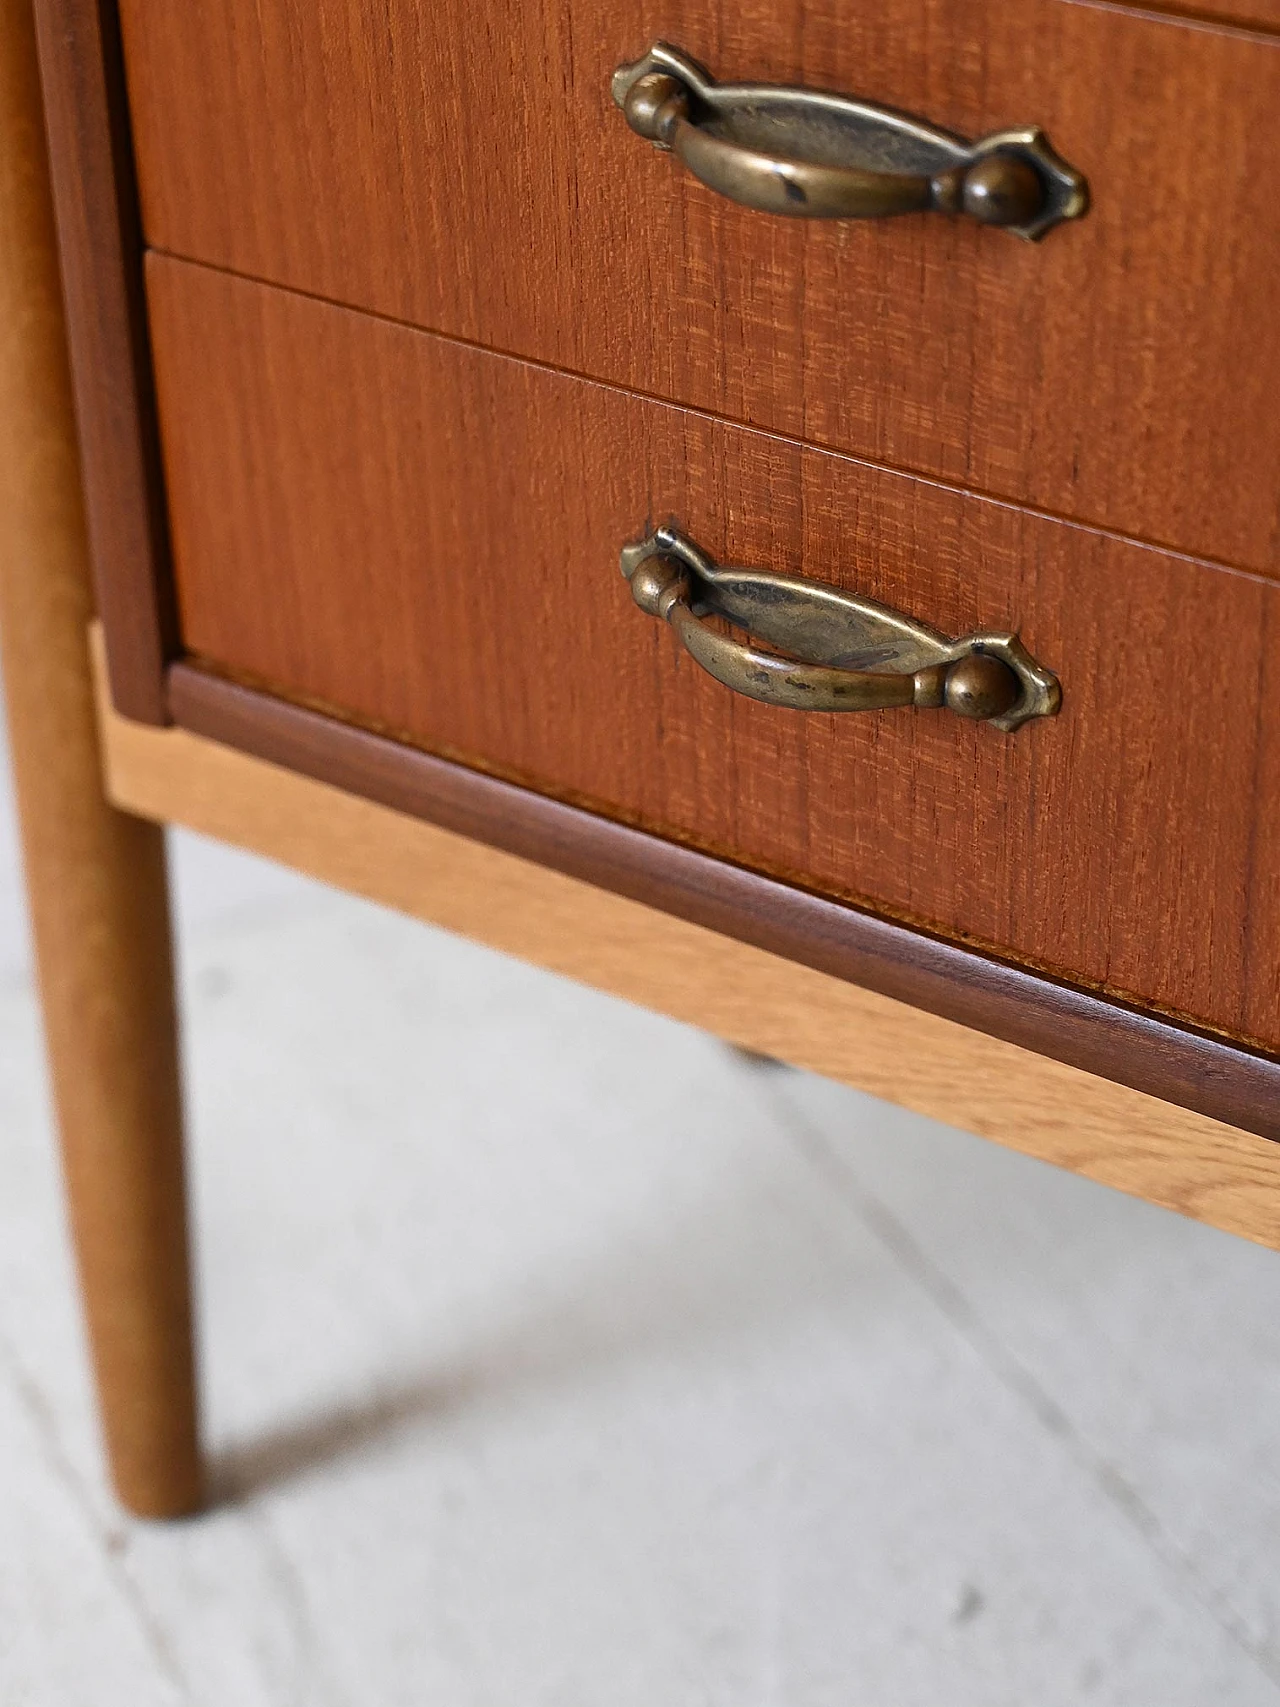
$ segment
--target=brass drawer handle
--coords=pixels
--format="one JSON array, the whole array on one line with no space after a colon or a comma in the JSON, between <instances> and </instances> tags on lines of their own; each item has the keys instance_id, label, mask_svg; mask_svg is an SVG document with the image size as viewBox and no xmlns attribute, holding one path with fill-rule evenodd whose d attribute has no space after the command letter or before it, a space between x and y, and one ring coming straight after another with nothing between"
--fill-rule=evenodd
<instances>
[{"instance_id":1,"label":"brass drawer handle","mask_svg":"<svg viewBox=\"0 0 1280 1707\"><path fill-rule=\"evenodd\" d=\"M767 704L808 711L856 711L908 706L942 708L1010 732L1031 718L1055 715L1062 699L1057 678L1033 659L1014 634L980 633L955 640L882 605L821 583L742 568L720 567L675 527L663 525L640 541L622 547L620 565L639 608L668 622L695 661L726 687ZM791 655L782 657L729 638L700 619L703 612L714 614Z\"/></svg>"},{"instance_id":2,"label":"brass drawer handle","mask_svg":"<svg viewBox=\"0 0 1280 1707\"><path fill-rule=\"evenodd\" d=\"M888 108L836 94L783 86L719 84L696 62L668 43L656 42L641 60L617 67L611 93L635 132L676 155L703 184L735 201L759 211L810 218L871 218L936 209L1004 228L1025 239L1038 240L1057 222L1082 216L1089 204L1086 180L1055 152L1037 127L999 131L974 143Z\"/></svg>"}]
</instances>

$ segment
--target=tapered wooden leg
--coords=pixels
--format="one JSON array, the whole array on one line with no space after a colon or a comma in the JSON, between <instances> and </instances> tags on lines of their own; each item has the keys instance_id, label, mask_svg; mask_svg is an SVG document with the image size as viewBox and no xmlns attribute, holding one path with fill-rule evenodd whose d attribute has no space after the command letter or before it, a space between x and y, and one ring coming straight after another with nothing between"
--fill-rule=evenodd
<instances>
[{"instance_id":1,"label":"tapered wooden leg","mask_svg":"<svg viewBox=\"0 0 1280 1707\"><path fill-rule=\"evenodd\" d=\"M194 1510L200 1501L184 1196L181 1120L164 850L160 830L108 807L103 795L86 643L92 608L29 0L0 0L0 649L47 1043L76 1251L109 1458L120 1498L137 1514L169 1517Z\"/></svg>"}]
</instances>

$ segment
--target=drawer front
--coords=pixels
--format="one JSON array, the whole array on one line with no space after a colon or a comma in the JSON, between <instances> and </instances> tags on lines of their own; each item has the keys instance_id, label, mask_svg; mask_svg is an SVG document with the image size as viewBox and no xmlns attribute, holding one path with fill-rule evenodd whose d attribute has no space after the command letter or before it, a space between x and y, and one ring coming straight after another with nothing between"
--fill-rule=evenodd
<instances>
[{"instance_id":1,"label":"drawer front","mask_svg":"<svg viewBox=\"0 0 1280 1707\"><path fill-rule=\"evenodd\" d=\"M1277 234L1273 187L1280 175L1280 44L1263 36L1064 0L884 0L875 7L806 0L727 10L703 0L532 0L522 5L294 0L172 7L122 0L145 229L153 246L794 436L1174 547L1270 572L1280 543L1280 317L1274 310ZM849 90L975 137L1010 125L1038 124L1091 183L1092 211L1034 244L937 214L855 222L778 219L729 204L631 131L608 95L610 72L663 35L720 75Z\"/></svg>"},{"instance_id":2,"label":"drawer front","mask_svg":"<svg viewBox=\"0 0 1280 1707\"><path fill-rule=\"evenodd\" d=\"M1207 566L349 311L169 259L151 259L149 291L183 633L194 655L273 691L832 896L853 900L1072 980L1269 1045L1280 1044L1280 589L1256 577ZM670 517L721 560L835 582L956 634L1009 628L1062 679L1062 713L1007 734L933 710L807 715L737 698L680 653L673 632L636 609L618 569L619 545Z\"/></svg>"}]
</instances>

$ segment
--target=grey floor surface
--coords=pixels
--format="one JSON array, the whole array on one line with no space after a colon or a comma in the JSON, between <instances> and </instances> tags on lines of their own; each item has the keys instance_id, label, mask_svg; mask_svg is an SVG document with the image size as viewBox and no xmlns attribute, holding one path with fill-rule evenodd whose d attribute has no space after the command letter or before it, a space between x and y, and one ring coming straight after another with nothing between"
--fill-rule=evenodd
<instances>
[{"instance_id":1,"label":"grey floor surface","mask_svg":"<svg viewBox=\"0 0 1280 1707\"><path fill-rule=\"evenodd\" d=\"M152 1528L122 1520L104 1492L62 1221L11 836L0 833L0 1702L6 1707L260 1707L1045 1707L1080 1702L1165 1707L1280 1705L1280 1257L800 1074L748 1064L703 1036L184 836L176 839L206 1403L219 1506L201 1521Z\"/></svg>"}]
</instances>

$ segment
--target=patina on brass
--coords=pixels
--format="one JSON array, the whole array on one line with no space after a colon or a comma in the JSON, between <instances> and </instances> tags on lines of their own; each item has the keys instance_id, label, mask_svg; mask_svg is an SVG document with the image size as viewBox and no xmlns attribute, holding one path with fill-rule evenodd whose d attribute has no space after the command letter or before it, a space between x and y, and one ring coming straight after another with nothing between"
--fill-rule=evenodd
<instances>
[{"instance_id":1,"label":"patina on brass","mask_svg":"<svg viewBox=\"0 0 1280 1707\"><path fill-rule=\"evenodd\" d=\"M1014 634L981 632L956 640L880 604L822 583L742 568L719 566L674 526L665 525L621 549L620 566L640 609L669 623L690 655L710 674L732 690L768 704L809 711L860 711L898 707L943 708L1009 732L1031 718L1055 715L1062 699L1057 678L1034 660ZM702 618L717 615L790 656L763 651L728 636Z\"/></svg>"},{"instance_id":2,"label":"patina on brass","mask_svg":"<svg viewBox=\"0 0 1280 1707\"><path fill-rule=\"evenodd\" d=\"M1055 152L1037 127L999 131L974 143L885 107L826 92L767 85L719 85L702 66L671 45L658 41L641 60L619 66L612 78L612 96L635 132L676 155L702 183L735 201L759 211L809 218L868 218L931 210L964 215L1036 241L1057 223L1081 216L1088 208L1086 180Z\"/></svg>"}]
</instances>

